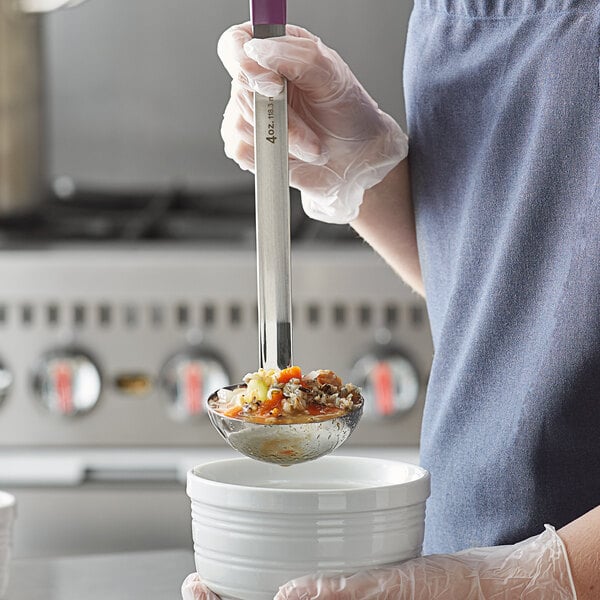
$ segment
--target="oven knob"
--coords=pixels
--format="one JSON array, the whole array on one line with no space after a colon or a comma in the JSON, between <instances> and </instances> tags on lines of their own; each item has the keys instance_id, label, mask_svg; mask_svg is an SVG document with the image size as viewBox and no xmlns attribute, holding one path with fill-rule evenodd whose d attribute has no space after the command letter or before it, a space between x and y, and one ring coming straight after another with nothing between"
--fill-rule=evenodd
<instances>
[{"instance_id":1,"label":"oven knob","mask_svg":"<svg viewBox=\"0 0 600 600\"><path fill-rule=\"evenodd\" d=\"M8 396L11 387L13 382L13 375L3 363L0 363L0 404L1 406Z\"/></svg>"},{"instance_id":2,"label":"oven knob","mask_svg":"<svg viewBox=\"0 0 600 600\"><path fill-rule=\"evenodd\" d=\"M161 387L167 392L167 410L170 417L178 421L184 421L200 417L204 412L204 403L207 397L216 390L229 384L230 380L226 369L222 361L213 355L203 350L188 350L174 355L165 364L161 371L160 379Z\"/></svg>"},{"instance_id":3,"label":"oven knob","mask_svg":"<svg viewBox=\"0 0 600 600\"><path fill-rule=\"evenodd\" d=\"M63 349L49 352L42 356L33 379L34 389L39 400L50 412L68 417L72 417L90 412L99 401L101 392L101 377L99 369L87 353L77 349Z\"/></svg>"},{"instance_id":4,"label":"oven knob","mask_svg":"<svg viewBox=\"0 0 600 600\"><path fill-rule=\"evenodd\" d=\"M364 411L367 416L378 416L383 417L398 416L408 412L417 404L420 390L419 374L410 360L400 353L394 353L383 356L368 355L360 359L353 368L351 379L354 383L362 388L365 404Z\"/></svg>"}]
</instances>

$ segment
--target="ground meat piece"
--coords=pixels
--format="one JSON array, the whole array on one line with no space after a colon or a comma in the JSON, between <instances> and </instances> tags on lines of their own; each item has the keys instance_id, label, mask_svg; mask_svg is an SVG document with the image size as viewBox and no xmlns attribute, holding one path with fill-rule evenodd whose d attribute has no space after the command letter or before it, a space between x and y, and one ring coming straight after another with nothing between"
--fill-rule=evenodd
<instances>
[{"instance_id":1,"label":"ground meat piece","mask_svg":"<svg viewBox=\"0 0 600 600\"><path fill-rule=\"evenodd\" d=\"M333 371L329 370L324 370L319 372L316 379L319 384L322 385L329 384L334 386L338 388L342 386L342 381Z\"/></svg>"},{"instance_id":2,"label":"ground meat piece","mask_svg":"<svg viewBox=\"0 0 600 600\"><path fill-rule=\"evenodd\" d=\"M321 392L324 394L331 395L335 393L336 393L339 388L330 384L325 384L321 386Z\"/></svg>"}]
</instances>

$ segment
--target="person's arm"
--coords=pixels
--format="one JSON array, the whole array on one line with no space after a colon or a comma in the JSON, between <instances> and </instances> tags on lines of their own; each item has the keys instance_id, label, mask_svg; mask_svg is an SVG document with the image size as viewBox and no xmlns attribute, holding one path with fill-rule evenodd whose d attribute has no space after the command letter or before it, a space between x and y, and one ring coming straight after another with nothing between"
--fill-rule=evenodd
<instances>
[{"instance_id":1,"label":"person's arm","mask_svg":"<svg viewBox=\"0 0 600 600\"><path fill-rule=\"evenodd\" d=\"M598 600L600 596L600 506L572 522L557 532L565 545L577 594L577 600Z\"/></svg>"},{"instance_id":2,"label":"person's arm","mask_svg":"<svg viewBox=\"0 0 600 600\"><path fill-rule=\"evenodd\" d=\"M350 223L357 233L375 249L401 278L418 293L425 296L418 254L414 214L411 198L408 159L404 159L378 184L365 192L364 199L357 219Z\"/></svg>"}]
</instances>

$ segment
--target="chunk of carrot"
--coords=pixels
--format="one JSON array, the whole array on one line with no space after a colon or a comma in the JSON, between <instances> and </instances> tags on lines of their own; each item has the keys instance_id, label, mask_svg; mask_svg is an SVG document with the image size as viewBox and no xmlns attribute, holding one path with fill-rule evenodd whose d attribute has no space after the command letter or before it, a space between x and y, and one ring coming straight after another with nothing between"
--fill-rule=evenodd
<instances>
[{"instance_id":1,"label":"chunk of carrot","mask_svg":"<svg viewBox=\"0 0 600 600\"><path fill-rule=\"evenodd\" d=\"M238 415L243 410L243 406L236 405L223 413L226 417L234 417Z\"/></svg>"},{"instance_id":2,"label":"chunk of carrot","mask_svg":"<svg viewBox=\"0 0 600 600\"><path fill-rule=\"evenodd\" d=\"M278 379L278 383L286 383L293 379L301 379L302 375L301 368L297 366L292 366L281 370Z\"/></svg>"},{"instance_id":3,"label":"chunk of carrot","mask_svg":"<svg viewBox=\"0 0 600 600\"><path fill-rule=\"evenodd\" d=\"M283 393L279 390L273 390L271 393L271 398L263 402L260 406L258 413L260 415L265 415L269 413L274 409L279 408L283 399Z\"/></svg>"}]
</instances>

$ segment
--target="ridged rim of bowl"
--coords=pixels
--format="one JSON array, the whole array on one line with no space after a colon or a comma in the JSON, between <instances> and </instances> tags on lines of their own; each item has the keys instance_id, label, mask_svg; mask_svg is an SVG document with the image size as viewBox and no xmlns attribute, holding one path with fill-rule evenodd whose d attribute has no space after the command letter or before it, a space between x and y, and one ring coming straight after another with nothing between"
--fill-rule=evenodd
<instances>
[{"instance_id":1,"label":"ridged rim of bowl","mask_svg":"<svg viewBox=\"0 0 600 600\"><path fill-rule=\"evenodd\" d=\"M250 510L257 512L267 512L285 507L287 511L305 513L328 513L340 511L362 512L406 507L425 502L430 493L430 475L424 468L405 462L368 457L328 456L313 462L291 467L283 467L246 458L227 459L209 462L197 466L188 471L187 482L187 493L193 502L231 509ZM347 487L336 486L331 488L313 487L308 489L256 486L246 483L237 483L219 480L219 469L229 475L234 467L243 468L246 464L249 469L266 474L277 473L279 481L285 479L287 469L303 470L308 474L317 465L326 465L335 474L336 464L349 468L359 467L372 474L377 466L390 472L397 472L398 477L410 473L409 480L390 481L389 477L379 485L372 479L361 484L360 480Z\"/></svg>"}]
</instances>

